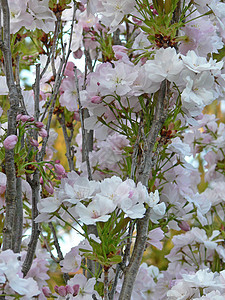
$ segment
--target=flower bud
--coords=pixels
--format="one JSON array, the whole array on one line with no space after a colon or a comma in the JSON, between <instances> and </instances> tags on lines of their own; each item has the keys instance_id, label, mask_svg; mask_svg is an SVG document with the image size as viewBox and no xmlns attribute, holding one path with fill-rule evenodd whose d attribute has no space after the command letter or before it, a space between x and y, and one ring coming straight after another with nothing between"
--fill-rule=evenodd
<instances>
[{"instance_id":1,"label":"flower bud","mask_svg":"<svg viewBox=\"0 0 225 300\"><path fill-rule=\"evenodd\" d=\"M16 121L19 121L22 115L23 114L18 114L16 118Z\"/></svg>"},{"instance_id":2,"label":"flower bud","mask_svg":"<svg viewBox=\"0 0 225 300\"><path fill-rule=\"evenodd\" d=\"M181 221L178 225L181 229L185 231L189 231L190 229L190 225L185 221Z\"/></svg>"},{"instance_id":3,"label":"flower bud","mask_svg":"<svg viewBox=\"0 0 225 300\"><path fill-rule=\"evenodd\" d=\"M64 297L68 294L67 293L65 286L62 286L58 287L58 294L63 297Z\"/></svg>"},{"instance_id":4,"label":"flower bud","mask_svg":"<svg viewBox=\"0 0 225 300\"><path fill-rule=\"evenodd\" d=\"M64 168L61 164L55 164L54 169L55 167L55 171L57 175L60 175L64 176L66 172Z\"/></svg>"},{"instance_id":5,"label":"flower bud","mask_svg":"<svg viewBox=\"0 0 225 300\"><path fill-rule=\"evenodd\" d=\"M52 294L50 289L48 289L50 288L46 286L42 288L42 291L45 297L50 297L51 295Z\"/></svg>"},{"instance_id":6,"label":"flower bud","mask_svg":"<svg viewBox=\"0 0 225 300\"><path fill-rule=\"evenodd\" d=\"M98 104L102 102L102 98L99 96L95 96L91 97L91 102L95 104Z\"/></svg>"},{"instance_id":7,"label":"flower bud","mask_svg":"<svg viewBox=\"0 0 225 300\"><path fill-rule=\"evenodd\" d=\"M80 288L78 284L74 284L76 285L73 285L73 293L74 291L73 296L76 296L78 294L79 290L79 288Z\"/></svg>"},{"instance_id":8,"label":"flower bud","mask_svg":"<svg viewBox=\"0 0 225 300\"><path fill-rule=\"evenodd\" d=\"M74 292L73 287L69 286L71 285L66 285L65 289L66 289L67 294L73 294Z\"/></svg>"},{"instance_id":9,"label":"flower bud","mask_svg":"<svg viewBox=\"0 0 225 300\"><path fill-rule=\"evenodd\" d=\"M5 149L10 150L14 148L18 140L18 137L15 135L10 135L4 140L3 144L5 148Z\"/></svg>"},{"instance_id":10,"label":"flower bud","mask_svg":"<svg viewBox=\"0 0 225 300\"><path fill-rule=\"evenodd\" d=\"M49 182L44 184L44 188L49 194L53 194L54 192L54 190L52 185L50 181L47 181Z\"/></svg>"},{"instance_id":11,"label":"flower bud","mask_svg":"<svg viewBox=\"0 0 225 300\"><path fill-rule=\"evenodd\" d=\"M20 120L25 123L25 122L30 121L34 121L34 118L28 115L21 115Z\"/></svg>"},{"instance_id":12,"label":"flower bud","mask_svg":"<svg viewBox=\"0 0 225 300\"><path fill-rule=\"evenodd\" d=\"M35 125L37 128L41 128L40 129L44 127L44 124L42 122L38 121L36 123L35 121Z\"/></svg>"},{"instance_id":13,"label":"flower bud","mask_svg":"<svg viewBox=\"0 0 225 300\"><path fill-rule=\"evenodd\" d=\"M32 138L30 138L30 144L35 147L39 147L39 145L38 141Z\"/></svg>"}]
</instances>

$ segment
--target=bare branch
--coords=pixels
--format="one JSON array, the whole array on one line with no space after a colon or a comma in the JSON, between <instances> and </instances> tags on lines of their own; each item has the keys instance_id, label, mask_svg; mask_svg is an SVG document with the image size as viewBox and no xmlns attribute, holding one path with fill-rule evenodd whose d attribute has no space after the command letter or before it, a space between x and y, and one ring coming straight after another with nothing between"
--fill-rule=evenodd
<instances>
[{"instance_id":1,"label":"bare branch","mask_svg":"<svg viewBox=\"0 0 225 300\"><path fill-rule=\"evenodd\" d=\"M33 180L29 181L32 191L32 231L30 241L28 245L28 248L25 260L22 267L22 271L25 277L28 272L32 264L40 232L39 224L35 222L35 219L38 215L38 211L37 206L40 196L40 181L39 177L40 177L39 171L40 170L36 169L32 179ZM33 87L34 91L35 109L35 121L39 121L40 112L39 105L40 83L40 64L36 64L36 77L35 82ZM38 140L38 132L34 130L33 133L34 139ZM36 159L38 163L39 161L39 155L36 155Z\"/></svg>"},{"instance_id":2,"label":"bare branch","mask_svg":"<svg viewBox=\"0 0 225 300\"><path fill-rule=\"evenodd\" d=\"M142 182L143 185L148 186L149 175L152 167L152 155L154 146L158 135L164 123L166 118L167 106L167 82L165 79L161 84L156 105L155 110L154 118L152 122L150 131L147 137L147 153L145 154L143 163L139 169L139 173L138 180ZM150 216L150 209L148 208L143 218L137 221L137 234L135 243L131 258L129 265L125 269L123 286L120 295L119 300L127 300L131 298L133 286L141 261L144 251L147 238L149 220Z\"/></svg>"},{"instance_id":3,"label":"bare branch","mask_svg":"<svg viewBox=\"0 0 225 300\"><path fill-rule=\"evenodd\" d=\"M8 129L7 134L9 135L16 134L16 117L19 106L19 99L16 86L14 82L14 78L12 64L12 59L10 47L10 14L7 0L1 0L1 9L3 13L3 36L1 36L0 44L0 48L3 53L4 62L4 66L6 77L7 84L9 91L9 96L10 108L8 111ZM14 150L5 150L5 167L7 179L6 194L6 209L5 222L3 232L3 251L9 248L12 249L13 245L13 233L12 231L14 227L16 203L16 174L14 162Z\"/></svg>"},{"instance_id":4,"label":"bare branch","mask_svg":"<svg viewBox=\"0 0 225 300\"><path fill-rule=\"evenodd\" d=\"M77 96L79 108L80 121L81 123L82 137L84 150L84 154L87 168L88 178L90 180L92 180L92 175L89 158L89 153L87 145L87 141L86 134L84 126L84 115L83 110L80 99L80 95L78 79L77 74L77 69L75 66L74 70L75 76L75 80L77 92Z\"/></svg>"},{"instance_id":5,"label":"bare branch","mask_svg":"<svg viewBox=\"0 0 225 300\"><path fill-rule=\"evenodd\" d=\"M39 224L35 222L35 219L38 215L37 203L38 203L40 195L39 191L40 187L39 176L39 172L36 168L33 178L31 186L32 190L32 231L30 241L28 245L28 248L25 260L24 261L22 268L22 272L24 276L25 277L28 272L29 271L32 264L37 244L40 232Z\"/></svg>"}]
</instances>

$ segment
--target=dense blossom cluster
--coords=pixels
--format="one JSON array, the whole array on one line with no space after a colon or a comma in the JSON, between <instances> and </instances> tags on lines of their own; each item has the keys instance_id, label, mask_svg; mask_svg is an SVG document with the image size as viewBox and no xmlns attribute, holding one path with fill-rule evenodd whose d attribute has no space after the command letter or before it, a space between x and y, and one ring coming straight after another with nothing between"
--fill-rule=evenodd
<instances>
[{"instance_id":1,"label":"dense blossom cluster","mask_svg":"<svg viewBox=\"0 0 225 300\"><path fill-rule=\"evenodd\" d=\"M139 221L149 217L144 239L147 251L154 253L155 249L166 251L167 267L162 271L157 266L141 263L133 287L131 300L187 300L210 299L221 300L225 298L224 200L225 176L225 126L214 114L202 114L204 107L224 98L225 85L224 58L223 52L225 35L225 3L219 0L179 1L181 20L173 20L176 1L94 0L76 2L47 0L8 0L13 54L13 65L16 69L17 53L23 53L22 42L35 45L35 54L22 57L27 64L39 63L41 74L34 83L40 85L33 91L17 87L22 105L15 118L15 134L7 134L7 123L0 107L1 126L0 137L0 213L7 213L7 173L5 166L8 153L14 153L15 177L20 184L17 192L23 200L22 250L16 253L9 249L0 252L0 291L5 299L75 299L79 300L104 299L106 293L114 292L113 299L119 299L128 272L122 272L128 266L127 251L129 245L134 253L140 230ZM83 237L82 241L63 256L57 244L55 229L69 226ZM67 171L55 156L54 142L57 138L57 132L49 126L52 114L61 126L66 142L66 156L69 163L76 163ZM66 280L52 287L48 283L53 244L58 252L59 259L54 258ZM33 246L27 229L36 226L41 233L31 266L25 276L26 254ZM2 66L0 80L0 95L12 95ZM87 270L86 260L91 260L101 265L96 272L80 274L80 269ZM166 91L163 104L167 114L162 122L157 112L166 113L158 106L164 83ZM80 71L74 67L84 54L86 61L85 71ZM148 180L148 184L144 184L145 166L151 164ZM92 147L85 145L87 135L93 133ZM68 62L65 58L66 46L72 53ZM32 212L35 197L38 197L37 210ZM155 137L152 132L158 127L158 122L162 123ZM173 246L165 249L168 238ZM153 143L151 152L145 145ZM53 236L49 232L46 223L53 230ZM72 22L72 32L67 35ZM152 133L152 141L147 140ZM40 161L43 149L45 154ZM1 57L2 65L5 58Z\"/></svg>"}]
</instances>

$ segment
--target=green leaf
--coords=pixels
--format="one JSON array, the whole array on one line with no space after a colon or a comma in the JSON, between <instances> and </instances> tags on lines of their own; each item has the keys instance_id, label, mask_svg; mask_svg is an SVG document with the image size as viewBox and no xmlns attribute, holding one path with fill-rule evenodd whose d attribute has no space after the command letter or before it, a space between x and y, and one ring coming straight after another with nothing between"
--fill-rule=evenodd
<instances>
[{"instance_id":1,"label":"green leaf","mask_svg":"<svg viewBox=\"0 0 225 300\"><path fill-rule=\"evenodd\" d=\"M117 264L121 262L122 261L122 257L120 255L116 255L110 258L108 258L108 260L109 262Z\"/></svg>"}]
</instances>

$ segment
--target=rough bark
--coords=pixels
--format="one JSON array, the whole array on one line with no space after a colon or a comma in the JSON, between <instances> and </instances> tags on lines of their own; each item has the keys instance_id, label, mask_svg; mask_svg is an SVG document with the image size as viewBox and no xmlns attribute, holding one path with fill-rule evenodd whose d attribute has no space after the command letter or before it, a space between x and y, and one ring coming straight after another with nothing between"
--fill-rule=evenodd
<instances>
[{"instance_id":1,"label":"rough bark","mask_svg":"<svg viewBox=\"0 0 225 300\"><path fill-rule=\"evenodd\" d=\"M142 162L140 166L139 171L138 181L141 181L143 185L148 186L148 182L151 169L153 167L152 163L152 159L153 149L156 142L156 139L161 129L166 118L166 113L167 99L166 95L167 91L167 83L165 79L161 85L158 95L157 104L156 103L154 118L151 127L150 131L145 142L146 143L147 151L143 157ZM121 290L119 300L129 300L131 297L133 286L143 255L146 243L147 237L149 220L150 216L150 209L147 209L145 216L141 219L137 221L137 234L135 243L130 262L126 268L125 268L123 285Z\"/></svg>"}]
</instances>

